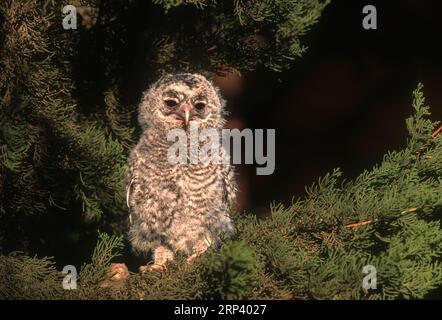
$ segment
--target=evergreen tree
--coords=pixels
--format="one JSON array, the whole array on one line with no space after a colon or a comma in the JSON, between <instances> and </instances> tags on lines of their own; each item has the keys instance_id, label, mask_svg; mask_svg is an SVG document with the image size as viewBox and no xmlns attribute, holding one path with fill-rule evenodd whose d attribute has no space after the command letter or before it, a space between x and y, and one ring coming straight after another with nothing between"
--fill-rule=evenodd
<instances>
[{"instance_id":1,"label":"evergreen tree","mask_svg":"<svg viewBox=\"0 0 442 320\"><path fill-rule=\"evenodd\" d=\"M218 251L212 249L191 265L180 260L164 273L131 274L127 280L117 285L104 285L108 266L122 252L126 213L124 197L124 173L127 154L137 135L135 110L140 96L134 98L132 86L144 81L131 81L133 69L142 69L147 83L166 71L183 70L213 74L226 71L243 72L263 67L277 73L288 68L306 51L299 39L317 20L328 1L312 0L250 1L182 0L130 1L78 0L72 2L79 14L78 30L64 30L62 26L64 2L56 0L6 0L0 6L1 23L0 76L0 254L0 298L93 299L230 299L253 298L290 299L378 299L421 298L442 284L442 233L440 229L442 202L442 135L431 135L436 128L424 99L421 84L413 93L413 115L406 120L410 136L404 150L388 153L380 165L350 181L342 180L340 170L336 169L308 189L304 198L295 200L288 207L272 203L270 218L258 219L252 213L234 216L238 234ZM94 238L98 228L108 233L100 233L95 249L84 248L85 254L92 254L90 262L81 266L77 290L63 290L61 283L63 278L55 259L31 257L30 253L65 252ZM364 268L369 264L377 270L377 289L363 289Z\"/></svg>"},{"instance_id":2,"label":"evergreen tree","mask_svg":"<svg viewBox=\"0 0 442 320\"><path fill-rule=\"evenodd\" d=\"M1 74L0 79L1 100L0 163L0 247L2 251L35 249L47 246L48 251L55 250L50 243L64 241L65 245L78 246L82 238L95 237L97 227L114 232L125 231L124 172L128 151L134 142L134 130L137 126L135 111L143 88L133 89L139 82L131 82L133 70L143 69L149 83L162 73L178 70L213 73L229 70L246 71L261 65L273 70L287 68L292 60L300 56L305 49L298 38L316 21L327 1L229 1L134 1L76 0L69 3L78 9L78 29L63 30L63 1L7 1L1 4L3 44L0 55ZM39 232L51 224L58 232ZM174 23L178 18L183 24Z\"/></svg>"}]
</instances>

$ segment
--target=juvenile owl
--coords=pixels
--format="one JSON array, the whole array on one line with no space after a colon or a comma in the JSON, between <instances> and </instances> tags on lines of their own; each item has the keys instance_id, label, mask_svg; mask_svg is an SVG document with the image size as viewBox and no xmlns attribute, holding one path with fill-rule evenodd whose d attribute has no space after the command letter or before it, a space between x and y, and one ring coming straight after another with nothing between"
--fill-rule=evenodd
<instances>
[{"instance_id":1,"label":"juvenile owl","mask_svg":"<svg viewBox=\"0 0 442 320\"><path fill-rule=\"evenodd\" d=\"M216 163L192 162L171 163L168 152L177 141L169 141L168 132L173 129L181 129L187 134L186 139L190 139L189 128L197 125L198 129L213 128L221 134L224 123L224 102L218 91L206 78L198 74L182 73L163 76L145 92L140 103L138 119L143 132L138 143L131 152L129 160L127 186L127 202L130 213L130 222L129 239L135 252L142 254L153 253L154 265L140 267L140 271L151 270L162 270L169 261L173 260L176 253L183 253L191 261L211 246L219 244L222 238L230 236L235 232L228 213L234 201L236 189L233 168L227 160ZM221 149L222 156L227 157L226 153Z\"/></svg>"}]
</instances>

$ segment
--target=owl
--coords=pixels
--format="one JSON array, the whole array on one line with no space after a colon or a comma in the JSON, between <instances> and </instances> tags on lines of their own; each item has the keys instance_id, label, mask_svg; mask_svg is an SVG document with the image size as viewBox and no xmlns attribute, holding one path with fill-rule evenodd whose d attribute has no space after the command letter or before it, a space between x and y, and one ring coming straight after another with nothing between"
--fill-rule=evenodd
<instances>
[{"instance_id":1,"label":"owl","mask_svg":"<svg viewBox=\"0 0 442 320\"><path fill-rule=\"evenodd\" d=\"M214 129L221 134L225 121L225 103L216 87L202 75L186 73L164 75L144 93L138 111L138 121L143 132L137 144L130 153L127 178L127 204L129 208L129 229L128 236L134 252L144 255L153 253L153 264L140 267L141 272L149 270L164 270L167 264L172 261L177 254L183 254L190 262L212 246L218 246L223 239L234 235L234 227L229 214L235 199L236 187L233 167L228 160L215 163L193 162L189 161L177 163L169 162L168 153L172 144L177 142L168 140L168 132L174 129L180 129L187 134L192 125L202 129ZM223 159L228 159L227 152L220 147Z\"/></svg>"}]
</instances>

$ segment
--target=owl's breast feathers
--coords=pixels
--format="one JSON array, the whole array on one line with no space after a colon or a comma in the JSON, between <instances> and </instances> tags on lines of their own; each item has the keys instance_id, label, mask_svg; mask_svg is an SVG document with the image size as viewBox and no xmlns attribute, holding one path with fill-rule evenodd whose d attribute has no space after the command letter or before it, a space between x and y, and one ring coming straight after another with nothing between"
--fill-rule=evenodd
<instances>
[{"instance_id":1,"label":"owl's breast feathers","mask_svg":"<svg viewBox=\"0 0 442 320\"><path fill-rule=\"evenodd\" d=\"M135 151L131 158L128 172L126 200L131 213L137 216L140 207L147 209L163 210L165 214L173 209L181 215L201 215L210 214L215 211L226 211L231 207L235 198L236 187L234 181L233 168L228 164L215 164L211 165L195 164L170 164L166 162L149 161L149 154L143 155Z\"/></svg>"}]
</instances>

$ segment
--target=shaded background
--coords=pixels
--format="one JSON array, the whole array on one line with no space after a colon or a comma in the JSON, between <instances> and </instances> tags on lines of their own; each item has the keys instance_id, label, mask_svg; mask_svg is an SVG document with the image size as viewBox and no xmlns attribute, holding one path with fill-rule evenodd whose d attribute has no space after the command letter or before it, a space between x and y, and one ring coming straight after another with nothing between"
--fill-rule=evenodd
<instances>
[{"instance_id":1,"label":"shaded background","mask_svg":"<svg viewBox=\"0 0 442 320\"><path fill-rule=\"evenodd\" d=\"M246 75L241 80L234 76L218 81L228 99L231 118L228 127L276 128L276 172L270 176L256 176L254 166L242 166L238 167L240 189L238 209L265 212L272 200L289 204L292 198L304 195L305 187L336 167L342 168L346 178L352 178L381 161L386 151L400 148L405 145L407 137L405 118L411 114L411 94L418 82L424 83L424 93L435 120L442 120L442 49L441 42L442 20L442 4L436 1L355 1L334 0L324 11L319 21L304 38L304 42L309 48L305 55L294 64L292 69L279 75L261 71ZM376 5L378 16L378 30L366 30L362 28L362 7L367 4Z\"/></svg>"}]
</instances>

